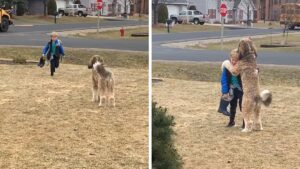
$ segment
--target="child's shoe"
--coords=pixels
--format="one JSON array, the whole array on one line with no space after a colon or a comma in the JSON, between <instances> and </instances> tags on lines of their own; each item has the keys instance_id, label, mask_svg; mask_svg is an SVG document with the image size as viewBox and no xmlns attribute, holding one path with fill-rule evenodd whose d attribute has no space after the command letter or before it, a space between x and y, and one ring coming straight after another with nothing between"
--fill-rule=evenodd
<instances>
[{"instance_id":1,"label":"child's shoe","mask_svg":"<svg viewBox=\"0 0 300 169\"><path fill-rule=\"evenodd\" d=\"M230 121L227 126L228 127L234 127L235 125L235 121Z\"/></svg>"}]
</instances>

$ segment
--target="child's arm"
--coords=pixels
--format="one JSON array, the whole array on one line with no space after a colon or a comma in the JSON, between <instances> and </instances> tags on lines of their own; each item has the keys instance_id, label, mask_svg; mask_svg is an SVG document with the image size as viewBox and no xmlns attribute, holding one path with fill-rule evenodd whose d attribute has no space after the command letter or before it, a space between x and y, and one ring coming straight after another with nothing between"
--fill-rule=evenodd
<instances>
[{"instance_id":1,"label":"child's arm","mask_svg":"<svg viewBox=\"0 0 300 169\"><path fill-rule=\"evenodd\" d=\"M46 55L49 49L49 47L48 42L44 47L42 53L44 55Z\"/></svg>"},{"instance_id":2,"label":"child's arm","mask_svg":"<svg viewBox=\"0 0 300 169\"><path fill-rule=\"evenodd\" d=\"M63 46L61 45L60 44L59 51L62 56L64 56L65 55Z\"/></svg>"},{"instance_id":3,"label":"child's arm","mask_svg":"<svg viewBox=\"0 0 300 169\"><path fill-rule=\"evenodd\" d=\"M223 72L224 68L226 68L231 74L233 72L234 68L233 66L229 60L225 60L222 64L221 68Z\"/></svg>"},{"instance_id":4,"label":"child's arm","mask_svg":"<svg viewBox=\"0 0 300 169\"><path fill-rule=\"evenodd\" d=\"M58 41L59 45L59 51L62 56L64 56L65 55L63 45L62 47L62 43L59 39Z\"/></svg>"},{"instance_id":5,"label":"child's arm","mask_svg":"<svg viewBox=\"0 0 300 169\"><path fill-rule=\"evenodd\" d=\"M228 70L225 68L224 67L222 73L221 78L221 82L222 90L222 94L227 94L229 91L228 81L227 72Z\"/></svg>"}]
</instances>

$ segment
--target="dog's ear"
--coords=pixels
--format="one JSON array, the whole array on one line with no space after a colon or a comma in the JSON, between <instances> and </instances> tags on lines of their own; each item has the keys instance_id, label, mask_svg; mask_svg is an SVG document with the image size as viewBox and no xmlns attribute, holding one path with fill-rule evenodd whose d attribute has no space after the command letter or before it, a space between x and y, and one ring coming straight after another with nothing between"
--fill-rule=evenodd
<instances>
[{"instance_id":1,"label":"dog's ear","mask_svg":"<svg viewBox=\"0 0 300 169\"><path fill-rule=\"evenodd\" d=\"M97 58L93 56L90 60L88 64L88 69L92 69L93 68L93 64L96 63L97 59Z\"/></svg>"},{"instance_id":2,"label":"dog's ear","mask_svg":"<svg viewBox=\"0 0 300 169\"><path fill-rule=\"evenodd\" d=\"M246 53L250 52L251 49L249 44L245 40L241 40L239 44L238 49L239 59L242 59L245 55Z\"/></svg>"},{"instance_id":3,"label":"dog's ear","mask_svg":"<svg viewBox=\"0 0 300 169\"><path fill-rule=\"evenodd\" d=\"M102 64L104 64L104 59L99 57L98 56L98 61Z\"/></svg>"}]
</instances>

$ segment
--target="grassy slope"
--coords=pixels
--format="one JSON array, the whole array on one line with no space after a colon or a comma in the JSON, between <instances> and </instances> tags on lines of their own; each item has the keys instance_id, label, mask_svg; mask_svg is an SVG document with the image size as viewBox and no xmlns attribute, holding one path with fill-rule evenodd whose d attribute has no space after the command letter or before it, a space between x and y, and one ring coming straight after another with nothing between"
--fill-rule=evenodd
<instances>
[{"instance_id":1,"label":"grassy slope","mask_svg":"<svg viewBox=\"0 0 300 169\"><path fill-rule=\"evenodd\" d=\"M95 55L99 55L104 58L104 61L109 65L113 67L117 67L138 68L142 68L147 67L148 63L148 54L145 52L122 52L114 51L100 50L102 49L96 50L90 50L80 49L66 48L66 56L63 60L63 63L86 65L91 57L91 56ZM19 56L30 60L34 60L38 61L38 60L41 55L41 48L35 48L19 47L16 51L16 47L2 47L0 51L0 58L13 58Z\"/></svg>"},{"instance_id":2,"label":"grassy slope","mask_svg":"<svg viewBox=\"0 0 300 169\"><path fill-rule=\"evenodd\" d=\"M30 16L24 15L26 16L14 16L14 23L18 25L19 24L54 24L54 20L53 16L46 16L48 17L40 16ZM61 18L59 18L57 19L57 23L66 23L64 24L71 23L95 23L97 22L97 18L83 17L69 16L65 16Z\"/></svg>"},{"instance_id":3,"label":"grassy slope","mask_svg":"<svg viewBox=\"0 0 300 169\"><path fill-rule=\"evenodd\" d=\"M282 35L269 37L261 38L253 38L253 41L259 51L272 51L291 52L300 52L300 42L299 44L300 35L298 34L290 34L287 39L288 44L295 44L299 46L295 47L290 47L270 48L261 48L260 45L263 44L271 44L271 40L273 44L277 43L281 43L284 39ZM224 42L224 50L229 51L237 47L239 40L234 40L236 41ZM205 49L214 50L220 50L220 43L210 43L212 44L208 44L206 48L205 46ZM191 47L194 48L199 49L203 49L203 47L198 45Z\"/></svg>"},{"instance_id":4,"label":"grassy slope","mask_svg":"<svg viewBox=\"0 0 300 169\"><path fill-rule=\"evenodd\" d=\"M228 123L228 118L216 112L219 103L220 95L220 66L219 64L155 62L153 64L153 77L158 77L163 78L163 82L153 84L153 100L168 108L168 112L175 117L176 124L175 129L176 132L175 145L179 153L183 159L185 169L202 168L231 168L235 169L242 168L246 169L255 168L267 168L278 169L285 168L290 169L297 168L300 164L299 154L300 148L297 143L300 137L299 122L300 116L298 112L299 108L300 80L300 67L279 67L261 66L262 83L261 89L269 89L273 94L274 99L272 105L268 108L262 107L264 132L240 133L240 127L242 120L241 113L237 112L237 127L229 128L223 127Z\"/></svg>"},{"instance_id":5,"label":"grassy slope","mask_svg":"<svg viewBox=\"0 0 300 169\"><path fill-rule=\"evenodd\" d=\"M204 25L185 24L184 24L175 24L170 30L171 33L180 32L191 32L208 31L220 31L221 28L216 26L209 26L204 24ZM152 31L155 33L167 33L167 27L166 29L165 24L159 24L157 25L153 25L152 27Z\"/></svg>"},{"instance_id":6,"label":"grassy slope","mask_svg":"<svg viewBox=\"0 0 300 169\"><path fill-rule=\"evenodd\" d=\"M49 65L41 69L35 65L6 65L0 64L0 141L0 168L105 168L109 169L128 168L148 168L148 72L147 68L148 58L146 53L125 53L101 51L82 51L67 49L68 55L78 59L66 59L57 71L54 77L49 77ZM91 71L85 66L91 54L100 54L106 58L108 67L113 71L116 83L115 88L116 108L103 107L99 108L97 104L92 102L91 83ZM37 59L40 54L40 49L30 48L6 48L1 50L1 58L11 58L15 55L19 54L29 59Z\"/></svg>"},{"instance_id":7,"label":"grassy slope","mask_svg":"<svg viewBox=\"0 0 300 169\"><path fill-rule=\"evenodd\" d=\"M148 28L142 27L143 28L126 29L125 27L125 36L123 37L120 36L120 31L118 30L110 31L98 32L100 33L94 32L87 33L81 34L83 33L73 35L73 37L85 38L92 39L122 39L126 40L131 39L148 39L148 37L132 37L131 34L136 33L148 33Z\"/></svg>"}]
</instances>

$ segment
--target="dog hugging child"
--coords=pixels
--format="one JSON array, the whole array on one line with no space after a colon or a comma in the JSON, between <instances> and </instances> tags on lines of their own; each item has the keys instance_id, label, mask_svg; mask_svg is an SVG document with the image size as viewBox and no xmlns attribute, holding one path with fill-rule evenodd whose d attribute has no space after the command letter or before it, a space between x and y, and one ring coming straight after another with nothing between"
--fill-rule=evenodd
<instances>
[{"instance_id":1,"label":"dog hugging child","mask_svg":"<svg viewBox=\"0 0 300 169\"><path fill-rule=\"evenodd\" d=\"M238 52L239 60L237 65L233 72L236 75L240 74L244 93L242 100L242 110L243 118L245 123L245 127L241 132L250 132L252 129L257 130L263 130L261 118L262 118L261 111L261 105L269 106L272 101L272 95L269 90L265 90L261 92L260 91L259 75L260 75L256 61L257 55L255 47L251 39L247 38L243 39L239 42L238 48ZM252 123L252 116L254 117L253 119L254 123Z\"/></svg>"}]
</instances>

